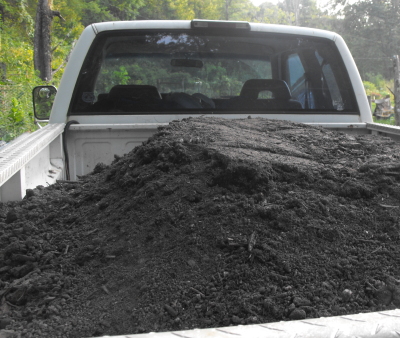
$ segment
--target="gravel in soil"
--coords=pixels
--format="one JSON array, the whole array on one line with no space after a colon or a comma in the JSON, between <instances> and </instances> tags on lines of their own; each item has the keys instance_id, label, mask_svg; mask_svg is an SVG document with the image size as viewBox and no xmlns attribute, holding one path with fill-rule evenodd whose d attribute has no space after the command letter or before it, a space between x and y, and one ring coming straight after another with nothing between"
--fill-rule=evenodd
<instances>
[{"instance_id":1,"label":"gravel in soil","mask_svg":"<svg viewBox=\"0 0 400 338\"><path fill-rule=\"evenodd\" d=\"M98 164L93 172L77 181L28 190L24 201L0 204L0 337L83 337L164 331L293 320L393 309L400 306L400 144L377 136L354 136L300 124L262 119L229 120L213 118L189 118L160 129L155 136L123 157L117 157L110 166Z\"/></svg>"}]
</instances>

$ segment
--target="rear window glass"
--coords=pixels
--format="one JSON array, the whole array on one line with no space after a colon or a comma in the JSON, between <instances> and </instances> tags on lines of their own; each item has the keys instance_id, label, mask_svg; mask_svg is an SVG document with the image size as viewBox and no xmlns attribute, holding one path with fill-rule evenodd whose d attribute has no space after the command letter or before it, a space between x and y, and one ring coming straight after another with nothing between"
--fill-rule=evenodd
<instances>
[{"instance_id":1,"label":"rear window glass","mask_svg":"<svg viewBox=\"0 0 400 338\"><path fill-rule=\"evenodd\" d=\"M91 114L148 114L172 112L177 113L202 113L206 112L231 113L242 113L247 111L294 113L329 111L357 113L353 92L338 52L331 41L317 38L307 38L289 35L254 32L231 33L225 32L167 31L163 32L143 31L101 33L95 40L80 72L69 113L70 115Z\"/></svg>"}]
</instances>

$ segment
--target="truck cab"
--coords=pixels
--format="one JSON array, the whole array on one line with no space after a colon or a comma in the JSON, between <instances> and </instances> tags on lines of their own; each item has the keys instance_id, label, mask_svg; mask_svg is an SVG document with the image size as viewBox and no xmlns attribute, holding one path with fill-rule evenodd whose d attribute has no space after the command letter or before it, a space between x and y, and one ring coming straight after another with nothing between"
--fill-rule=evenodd
<instances>
[{"instance_id":1,"label":"truck cab","mask_svg":"<svg viewBox=\"0 0 400 338\"><path fill-rule=\"evenodd\" d=\"M359 92L363 87L353 61L342 39L337 34L313 29L235 22L194 20L190 21L147 21L106 23L94 24L86 29L75 49L78 53L72 55L59 89L63 94L61 98L57 96L49 123L66 122L71 119L81 123L131 123L168 122L174 119L197 115L230 116L236 117L252 115L303 122L372 122L370 112L364 113L364 107L368 104L364 96Z\"/></svg>"}]
</instances>

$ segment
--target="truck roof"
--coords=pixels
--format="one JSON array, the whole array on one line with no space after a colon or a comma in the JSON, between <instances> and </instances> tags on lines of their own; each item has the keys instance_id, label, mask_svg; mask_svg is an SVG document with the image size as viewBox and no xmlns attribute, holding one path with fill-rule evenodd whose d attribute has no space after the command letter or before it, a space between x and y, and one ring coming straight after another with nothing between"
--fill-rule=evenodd
<instances>
[{"instance_id":1,"label":"truck roof","mask_svg":"<svg viewBox=\"0 0 400 338\"><path fill-rule=\"evenodd\" d=\"M102 32L116 30L139 29L191 29L191 20L145 20L139 21L120 21L96 23L91 25L96 34ZM319 37L334 40L339 36L338 34L333 32L319 29L303 27L273 24L255 23L248 23L251 31L269 32L274 33L292 34ZM211 20L201 20L207 22L221 22L223 21Z\"/></svg>"}]
</instances>

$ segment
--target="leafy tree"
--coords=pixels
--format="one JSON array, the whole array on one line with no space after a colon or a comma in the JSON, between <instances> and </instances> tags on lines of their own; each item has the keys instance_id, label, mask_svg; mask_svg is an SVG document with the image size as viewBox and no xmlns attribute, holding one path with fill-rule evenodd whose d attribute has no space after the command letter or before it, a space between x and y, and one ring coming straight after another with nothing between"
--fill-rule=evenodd
<instances>
[{"instance_id":1,"label":"leafy tree","mask_svg":"<svg viewBox=\"0 0 400 338\"><path fill-rule=\"evenodd\" d=\"M300 0L284 0L283 5L287 14L290 15L291 13L293 14L292 18L293 18L292 24L298 26L300 25L300 21L299 17L301 4L300 6Z\"/></svg>"},{"instance_id":2,"label":"leafy tree","mask_svg":"<svg viewBox=\"0 0 400 338\"><path fill-rule=\"evenodd\" d=\"M85 2L81 2L79 9L81 13L83 26L86 26L92 23L96 22L100 22L122 20L132 20L136 19L139 15L139 9L145 5L145 0L92 0Z\"/></svg>"},{"instance_id":3,"label":"leafy tree","mask_svg":"<svg viewBox=\"0 0 400 338\"><path fill-rule=\"evenodd\" d=\"M279 8L286 13L286 24L299 26L314 27L319 27L315 20L324 16L322 12L317 6L316 0L285 0L279 4Z\"/></svg>"},{"instance_id":4,"label":"leafy tree","mask_svg":"<svg viewBox=\"0 0 400 338\"><path fill-rule=\"evenodd\" d=\"M317 8L317 5L316 0L302 0L300 9L299 14L299 22L301 26L312 27L314 24L314 20L322 16L323 15L321 11Z\"/></svg>"},{"instance_id":5,"label":"leafy tree","mask_svg":"<svg viewBox=\"0 0 400 338\"><path fill-rule=\"evenodd\" d=\"M220 0L220 19L227 20L250 21L254 16L254 10L256 7L248 0L243 1L237 0Z\"/></svg>"},{"instance_id":6,"label":"leafy tree","mask_svg":"<svg viewBox=\"0 0 400 338\"><path fill-rule=\"evenodd\" d=\"M178 0L174 1L170 1L169 4L170 8L175 14L178 19L220 19L218 11L218 2L214 0Z\"/></svg>"},{"instance_id":7,"label":"leafy tree","mask_svg":"<svg viewBox=\"0 0 400 338\"><path fill-rule=\"evenodd\" d=\"M60 0L53 4L50 0L39 0L37 6L35 28L35 33L33 41L34 49L34 66L37 71L40 78L46 81L51 81L53 75L65 65L65 61L72 47L73 42L77 39L84 27L79 23L81 19L76 9L79 8L77 0ZM58 67L52 69L54 59ZM54 17L58 17L57 23L53 25Z\"/></svg>"},{"instance_id":8,"label":"leafy tree","mask_svg":"<svg viewBox=\"0 0 400 338\"><path fill-rule=\"evenodd\" d=\"M377 88L376 87L374 83L367 81L363 81L363 84L367 95L372 95L377 96L375 95L380 95Z\"/></svg>"},{"instance_id":9,"label":"leafy tree","mask_svg":"<svg viewBox=\"0 0 400 338\"><path fill-rule=\"evenodd\" d=\"M18 1L14 0L0 0L0 56L2 73L0 77L0 94L2 102L0 109L0 139L9 140L24 131L30 131L36 128L33 122L33 113L31 95L32 87L45 83L37 76L33 66L33 57L34 21L37 1L29 0ZM56 10L60 11L65 19L59 24L53 26L51 43L52 59L52 72L55 76L51 83L57 86L68 55L74 42L83 30L76 4L79 0L56 0L53 5Z\"/></svg>"},{"instance_id":10,"label":"leafy tree","mask_svg":"<svg viewBox=\"0 0 400 338\"><path fill-rule=\"evenodd\" d=\"M292 17L287 13L279 6L266 2L259 6L258 10L255 11L251 21L264 23L277 24L290 24L292 21Z\"/></svg>"},{"instance_id":11,"label":"leafy tree","mask_svg":"<svg viewBox=\"0 0 400 338\"><path fill-rule=\"evenodd\" d=\"M51 52L51 32L52 20L56 12L51 10L50 5L48 0L39 0L37 7L35 24L34 45L34 67L38 74L41 79L45 81L51 81L53 74L51 67L51 61L52 57ZM58 16L63 20L62 16L58 13Z\"/></svg>"},{"instance_id":12,"label":"leafy tree","mask_svg":"<svg viewBox=\"0 0 400 338\"><path fill-rule=\"evenodd\" d=\"M170 0L147 0L145 6L138 9L139 13L137 16L138 19L151 20L151 19L160 20L168 20L179 19L178 15L176 11L176 6L175 8Z\"/></svg>"},{"instance_id":13,"label":"leafy tree","mask_svg":"<svg viewBox=\"0 0 400 338\"><path fill-rule=\"evenodd\" d=\"M343 0L337 0L334 2L342 5L341 10L336 13L343 17L343 29L342 34L349 46L360 70L363 79L368 72L380 73L387 78L392 76L390 68L392 64L391 59L392 56L399 53L398 47L400 44L400 28L398 24L400 17L400 3L396 0L366 0L357 2L352 4L348 4Z\"/></svg>"},{"instance_id":14,"label":"leafy tree","mask_svg":"<svg viewBox=\"0 0 400 338\"><path fill-rule=\"evenodd\" d=\"M6 34L14 37L20 39L22 38L25 39L33 36L34 24L34 9L32 13L32 6L36 9L36 2L29 0L0 0L0 27L2 35Z\"/></svg>"}]
</instances>

